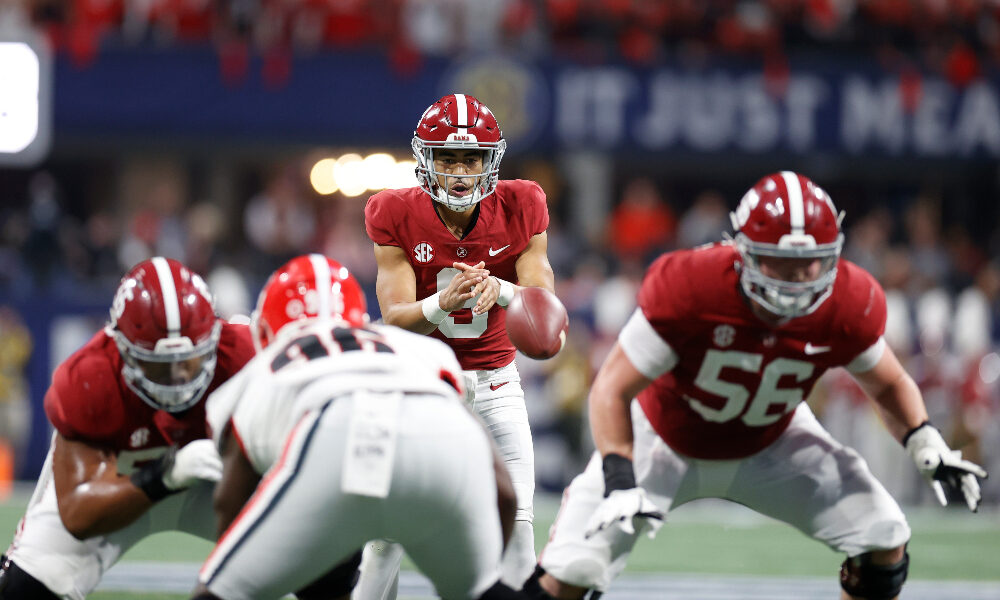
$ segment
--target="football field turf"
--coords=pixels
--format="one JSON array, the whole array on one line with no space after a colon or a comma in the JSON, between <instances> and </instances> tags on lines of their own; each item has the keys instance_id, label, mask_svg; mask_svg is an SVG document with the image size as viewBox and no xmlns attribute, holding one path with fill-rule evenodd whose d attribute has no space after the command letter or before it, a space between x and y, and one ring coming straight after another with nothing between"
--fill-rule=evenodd
<instances>
[{"instance_id":1,"label":"football field turf","mask_svg":"<svg viewBox=\"0 0 1000 600\"><path fill-rule=\"evenodd\" d=\"M836 576L842 557L787 526L728 503L703 500L680 508L672 513L654 541L642 538L630 558L625 578L606 596L609 600L635 598L836 598ZM927 507L906 510L912 526L910 584L902 597L1000 599L1000 512L989 508L973 516L963 510ZM210 544L184 534L166 532L149 538L128 553L91 598L98 600L174 600L188 597L184 591L192 588L198 562L208 554ZM6 545L23 510L26 496L22 493L0 504L0 546ZM541 549L558 506L558 496L541 496L536 503L536 547ZM406 574L400 586L400 598L428 598L427 581L415 574Z\"/></svg>"}]
</instances>

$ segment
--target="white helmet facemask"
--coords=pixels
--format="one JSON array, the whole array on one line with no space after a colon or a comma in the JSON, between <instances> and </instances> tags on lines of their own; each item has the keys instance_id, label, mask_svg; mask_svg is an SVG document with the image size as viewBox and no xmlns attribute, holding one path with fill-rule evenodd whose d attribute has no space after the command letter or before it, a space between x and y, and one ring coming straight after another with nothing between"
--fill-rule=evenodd
<instances>
[{"instance_id":1,"label":"white helmet facemask","mask_svg":"<svg viewBox=\"0 0 1000 600\"><path fill-rule=\"evenodd\" d=\"M503 138L496 142L477 142L475 135L469 134L458 136L452 133L447 141L442 142L426 141L414 135L411 145L417 164L415 171L420 187L436 201L454 211L463 212L476 204L494 192L499 178L499 166L506 148L506 142ZM434 166L434 151L439 149L462 150L483 150L482 172L467 174L463 176L436 170ZM462 196L456 196L440 184L442 178L473 179L472 193ZM467 138L460 140L452 139L457 137Z\"/></svg>"}]
</instances>

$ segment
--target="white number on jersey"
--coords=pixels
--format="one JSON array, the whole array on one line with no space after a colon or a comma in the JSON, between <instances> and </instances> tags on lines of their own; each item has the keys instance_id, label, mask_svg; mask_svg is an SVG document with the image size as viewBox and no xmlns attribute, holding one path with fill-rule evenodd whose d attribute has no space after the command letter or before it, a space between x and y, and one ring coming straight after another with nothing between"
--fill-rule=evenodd
<instances>
[{"instance_id":1,"label":"white number on jersey","mask_svg":"<svg viewBox=\"0 0 1000 600\"><path fill-rule=\"evenodd\" d=\"M338 327L331 330L331 339L323 340L315 334L308 334L297 338L288 343L271 362L271 370L275 372L291 363L311 360L349 351L385 352L392 353L392 349L377 332L366 329L356 328Z\"/></svg>"},{"instance_id":2,"label":"white number on jersey","mask_svg":"<svg viewBox=\"0 0 1000 600\"><path fill-rule=\"evenodd\" d=\"M747 408L750 393L744 386L722 380L720 376L723 369L729 367L752 373L760 373L763 361L763 355L736 351L723 351L711 349L707 352L695 381L695 386L712 394L726 398L726 402L720 409L714 409L693 398L685 396L692 408L708 421L720 423L729 421L739 416L747 426L763 426L770 425L795 408L803 400L803 390L799 388L778 388L777 385L783 375L793 375L798 383L807 380L813 373L814 365L808 362L785 358L777 358L764 367L756 394ZM767 409L774 404L785 405L781 412L769 414Z\"/></svg>"},{"instance_id":3,"label":"white number on jersey","mask_svg":"<svg viewBox=\"0 0 1000 600\"><path fill-rule=\"evenodd\" d=\"M448 315L438 326L439 331L448 338L479 338L487 329L488 312L477 315L473 314L471 309L474 305L477 298L473 297L466 301L463 308ZM448 266L437 273L437 290L441 291L445 289L459 270Z\"/></svg>"}]
</instances>

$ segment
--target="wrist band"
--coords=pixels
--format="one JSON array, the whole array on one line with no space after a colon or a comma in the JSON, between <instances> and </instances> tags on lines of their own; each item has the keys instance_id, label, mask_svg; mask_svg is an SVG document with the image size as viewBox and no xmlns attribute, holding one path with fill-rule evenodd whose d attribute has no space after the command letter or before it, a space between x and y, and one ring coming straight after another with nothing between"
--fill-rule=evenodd
<instances>
[{"instance_id":1,"label":"wrist band","mask_svg":"<svg viewBox=\"0 0 1000 600\"><path fill-rule=\"evenodd\" d=\"M902 444L905 448L907 443L913 434L914 434L919 430L925 427L933 427L928 419L924 422L910 430L905 434L902 440Z\"/></svg>"},{"instance_id":2,"label":"wrist band","mask_svg":"<svg viewBox=\"0 0 1000 600\"><path fill-rule=\"evenodd\" d=\"M422 312L427 321L435 325L439 324L447 317L449 313L441 308L439 300L440 291L422 300L421 306Z\"/></svg>"},{"instance_id":3,"label":"wrist band","mask_svg":"<svg viewBox=\"0 0 1000 600\"><path fill-rule=\"evenodd\" d=\"M502 307L507 307L513 299L515 292L515 288L512 283L494 276L500 286L499 293L496 303Z\"/></svg>"},{"instance_id":4,"label":"wrist band","mask_svg":"<svg viewBox=\"0 0 1000 600\"><path fill-rule=\"evenodd\" d=\"M634 473L633 464L631 460L619 454L610 453L603 458L603 470L605 481L605 488L604 497L608 497L612 491L619 490L629 489L637 487Z\"/></svg>"},{"instance_id":5,"label":"wrist band","mask_svg":"<svg viewBox=\"0 0 1000 600\"><path fill-rule=\"evenodd\" d=\"M160 460L153 464L142 468L133 473L130 477L131 482L137 487L144 492L147 497L154 503L180 490L169 490L163 481L163 462Z\"/></svg>"}]
</instances>

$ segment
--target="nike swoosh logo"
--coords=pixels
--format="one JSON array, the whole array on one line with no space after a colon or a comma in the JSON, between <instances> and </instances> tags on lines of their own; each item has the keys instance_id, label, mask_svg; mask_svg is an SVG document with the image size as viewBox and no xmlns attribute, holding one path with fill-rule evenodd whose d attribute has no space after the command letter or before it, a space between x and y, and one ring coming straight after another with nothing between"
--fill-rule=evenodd
<instances>
[{"instance_id":1,"label":"nike swoosh logo","mask_svg":"<svg viewBox=\"0 0 1000 600\"><path fill-rule=\"evenodd\" d=\"M495 250L491 247L490 247L488 252L489 252L490 257L493 257L497 255L506 249L510 247L510 244L507 245Z\"/></svg>"},{"instance_id":2,"label":"nike swoosh logo","mask_svg":"<svg viewBox=\"0 0 1000 600\"><path fill-rule=\"evenodd\" d=\"M810 343L807 343L804 350L806 355L812 355L827 352L833 348L830 346L816 346Z\"/></svg>"},{"instance_id":3,"label":"nike swoosh logo","mask_svg":"<svg viewBox=\"0 0 1000 600\"><path fill-rule=\"evenodd\" d=\"M501 387L505 385L510 382L501 382L503 383L495 384L490 384L490 386L489 386L492 391L496 391L497 390Z\"/></svg>"}]
</instances>

